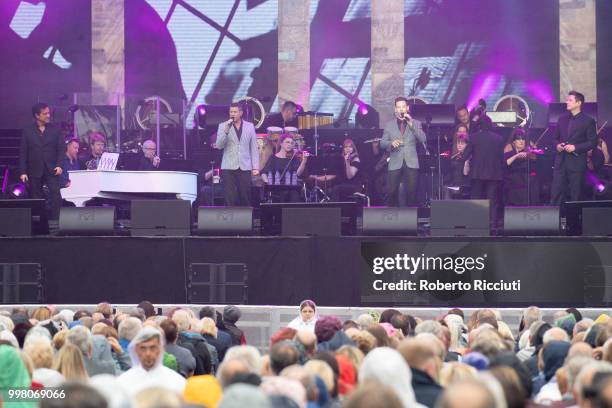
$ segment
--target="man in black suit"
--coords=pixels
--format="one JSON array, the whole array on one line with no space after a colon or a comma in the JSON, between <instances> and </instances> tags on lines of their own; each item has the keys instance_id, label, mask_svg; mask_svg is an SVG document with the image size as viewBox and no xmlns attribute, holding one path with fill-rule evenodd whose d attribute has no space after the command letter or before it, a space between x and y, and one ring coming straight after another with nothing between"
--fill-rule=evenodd
<instances>
[{"instance_id":1,"label":"man in black suit","mask_svg":"<svg viewBox=\"0 0 612 408\"><path fill-rule=\"evenodd\" d=\"M554 134L557 152L555 159L551 192L551 204L559 205L566 201L568 194L571 202L579 200L587 167L587 151L596 148L597 142L596 124L594 119L584 114L581 110L585 95L575 91L570 91L566 99L566 108L568 112L559 118Z\"/></svg>"},{"instance_id":2,"label":"man in black suit","mask_svg":"<svg viewBox=\"0 0 612 408\"><path fill-rule=\"evenodd\" d=\"M464 152L464 157L469 158L469 174L471 178L471 199L486 199L490 200L490 207L493 224L495 224L498 218L499 206L499 193L500 183L503 179L504 151L504 139L499 135L491 130L491 122L486 116L482 116L478 122L472 124L473 133L470 136L469 142Z\"/></svg>"},{"instance_id":3,"label":"man in black suit","mask_svg":"<svg viewBox=\"0 0 612 408\"><path fill-rule=\"evenodd\" d=\"M49 200L51 211L50 219L58 220L61 202L59 177L62 173L61 165L65 151L65 144L59 129L50 124L50 107L43 103L38 103L31 109L35 122L32 126L25 128L23 132L20 147L19 165L21 182L30 182L31 198L44 198L43 185L46 184L49 190Z\"/></svg>"}]
</instances>

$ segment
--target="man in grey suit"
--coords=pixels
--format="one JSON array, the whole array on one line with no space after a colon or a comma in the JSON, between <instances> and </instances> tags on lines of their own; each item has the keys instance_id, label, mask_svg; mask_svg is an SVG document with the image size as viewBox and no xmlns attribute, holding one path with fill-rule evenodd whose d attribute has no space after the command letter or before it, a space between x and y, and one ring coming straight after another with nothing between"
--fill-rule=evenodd
<instances>
[{"instance_id":1,"label":"man in grey suit","mask_svg":"<svg viewBox=\"0 0 612 408\"><path fill-rule=\"evenodd\" d=\"M380 147L390 152L387 180L388 206L398 206L399 200L398 194L400 183L404 182L407 192L407 202L413 206L416 202L416 196L419 164L416 147L417 143L426 143L426 136L422 129L421 122L410 117L408 102L405 97L396 97L395 102L395 118L386 124L381 142Z\"/></svg>"},{"instance_id":2,"label":"man in grey suit","mask_svg":"<svg viewBox=\"0 0 612 408\"><path fill-rule=\"evenodd\" d=\"M224 187L226 206L251 206L251 196L252 176L259 175L259 156L254 124L242 120L242 106L238 103L231 103L229 113L231 118L227 121L219 124L215 148L224 150L221 165L221 175Z\"/></svg>"}]
</instances>

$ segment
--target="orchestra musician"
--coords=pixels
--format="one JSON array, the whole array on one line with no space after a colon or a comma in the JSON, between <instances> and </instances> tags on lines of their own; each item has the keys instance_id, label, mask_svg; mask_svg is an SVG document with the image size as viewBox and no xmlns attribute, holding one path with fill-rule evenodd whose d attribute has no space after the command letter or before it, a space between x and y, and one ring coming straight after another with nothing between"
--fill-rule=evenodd
<instances>
[{"instance_id":1,"label":"orchestra musician","mask_svg":"<svg viewBox=\"0 0 612 408\"><path fill-rule=\"evenodd\" d=\"M152 140L146 140L142 146L142 155L140 159L139 164L138 171L154 171L159 169L160 161L159 157L156 153L156 143Z\"/></svg>"},{"instance_id":2,"label":"orchestra musician","mask_svg":"<svg viewBox=\"0 0 612 408\"><path fill-rule=\"evenodd\" d=\"M100 132L92 131L89 136L89 142L90 146L91 154L88 160L86 161L85 166L87 170L97 170L101 157L105 151L106 145L106 139L104 135Z\"/></svg>"},{"instance_id":3,"label":"orchestra musician","mask_svg":"<svg viewBox=\"0 0 612 408\"><path fill-rule=\"evenodd\" d=\"M297 186L297 178L302 176L306 167L308 157L308 153L303 151L299 152L296 148L296 143L292 135L285 134L280 137L280 150L274 155L270 157L262 171L261 177L264 182L269 185L293 185ZM299 192L297 188L292 190L279 191L275 193L277 195L280 202L296 202L300 201Z\"/></svg>"},{"instance_id":4,"label":"orchestra musician","mask_svg":"<svg viewBox=\"0 0 612 408\"><path fill-rule=\"evenodd\" d=\"M419 165L416 147L417 143L426 143L426 137L420 122L410 116L408 101L404 96L395 98L394 110L395 118L386 124L380 146L389 152L389 157L387 177L388 201L388 206L399 206L399 187L402 181L405 185L408 205L414 205L416 201L417 184L419 173Z\"/></svg>"},{"instance_id":5,"label":"orchestra musician","mask_svg":"<svg viewBox=\"0 0 612 408\"><path fill-rule=\"evenodd\" d=\"M60 188L66 188L70 187L71 183L69 176L69 172L76 170L81 170L81 164L78 159L78 155L80 144L79 139L75 137L67 140L66 145L66 151L63 159L61 165L63 171L60 177Z\"/></svg>"},{"instance_id":6,"label":"orchestra musician","mask_svg":"<svg viewBox=\"0 0 612 408\"><path fill-rule=\"evenodd\" d=\"M469 162L465 155L465 151L468 141L467 127L464 125L458 125L453 136L453 144L450 159L450 170L445 179L445 199L450 199L463 198L470 186L469 171Z\"/></svg>"},{"instance_id":7,"label":"orchestra musician","mask_svg":"<svg viewBox=\"0 0 612 408\"><path fill-rule=\"evenodd\" d=\"M281 112L275 113L271 113L267 115L261 128L266 129L269 127L277 127L281 128L290 127L298 128L297 111L297 106L295 102L291 101L285 101L282 106Z\"/></svg>"},{"instance_id":8,"label":"orchestra musician","mask_svg":"<svg viewBox=\"0 0 612 408\"><path fill-rule=\"evenodd\" d=\"M343 141L342 154L342 166L339 168L335 178L334 185L332 192L332 201L345 201L350 199L354 193L362 191L362 180L360 172L361 167L361 163L357 149L352 139L347 139Z\"/></svg>"},{"instance_id":9,"label":"orchestra musician","mask_svg":"<svg viewBox=\"0 0 612 408\"><path fill-rule=\"evenodd\" d=\"M506 205L530 205L538 203L539 187L537 182L535 165L536 155L531 148L527 147L524 129L518 128L513 133L512 150L504 153L504 160L506 165L504 177L504 201Z\"/></svg>"}]
</instances>

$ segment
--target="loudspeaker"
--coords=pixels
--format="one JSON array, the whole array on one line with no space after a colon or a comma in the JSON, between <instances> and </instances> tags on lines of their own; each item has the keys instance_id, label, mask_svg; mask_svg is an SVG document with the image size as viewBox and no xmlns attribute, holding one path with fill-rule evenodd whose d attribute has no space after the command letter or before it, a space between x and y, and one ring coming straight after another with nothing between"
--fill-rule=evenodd
<instances>
[{"instance_id":1,"label":"loudspeaker","mask_svg":"<svg viewBox=\"0 0 612 408\"><path fill-rule=\"evenodd\" d=\"M320 236L341 236L341 209L337 207L335 208L282 208L282 231L281 235L286 236L319 235Z\"/></svg>"},{"instance_id":2,"label":"loudspeaker","mask_svg":"<svg viewBox=\"0 0 612 408\"><path fill-rule=\"evenodd\" d=\"M191 203L187 200L133 200L131 203L131 236L189 236L191 231Z\"/></svg>"},{"instance_id":3,"label":"loudspeaker","mask_svg":"<svg viewBox=\"0 0 612 408\"><path fill-rule=\"evenodd\" d=\"M431 236L490 236L490 213L489 200L435 200L431 202Z\"/></svg>"},{"instance_id":4,"label":"loudspeaker","mask_svg":"<svg viewBox=\"0 0 612 408\"><path fill-rule=\"evenodd\" d=\"M12 237L27 236L31 236L31 208L0 208L0 236Z\"/></svg>"},{"instance_id":5,"label":"loudspeaker","mask_svg":"<svg viewBox=\"0 0 612 408\"><path fill-rule=\"evenodd\" d=\"M417 235L417 221L418 219L416 207L400 208L391 207L387 208L381 207L365 207L363 211L362 231L363 235L377 235L381 236L400 235Z\"/></svg>"},{"instance_id":6,"label":"loudspeaker","mask_svg":"<svg viewBox=\"0 0 612 408\"><path fill-rule=\"evenodd\" d=\"M505 208L504 219L504 235L559 235L560 231L560 226L559 207L555 206L544 206L540 207L509 207Z\"/></svg>"},{"instance_id":7,"label":"loudspeaker","mask_svg":"<svg viewBox=\"0 0 612 408\"><path fill-rule=\"evenodd\" d=\"M34 235L49 235L49 226L47 217L46 204L45 199L0 199L0 208L29 208L31 212L31 233Z\"/></svg>"},{"instance_id":8,"label":"loudspeaker","mask_svg":"<svg viewBox=\"0 0 612 408\"><path fill-rule=\"evenodd\" d=\"M201 235L252 235L253 223L253 209L249 207L199 207L196 234Z\"/></svg>"},{"instance_id":9,"label":"loudspeaker","mask_svg":"<svg viewBox=\"0 0 612 408\"><path fill-rule=\"evenodd\" d=\"M608 207L602 207L600 208L582 208L582 236L612 236L612 208Z\"/></svg>"},{"instance_id":10,"label":"loudspeaker","mask_svg":"<svg viewBox=\"0 0 612 408\"><path fill-rule=\"evenodd\" d=\"M41 265L37 263L0 263L0 303L9 304L24 304L31 303L36 304L45 303L44 279Z\"/></svg>"},{"instance_id":11,"label":"loudspeaker","mask_svg":"<svg viewBox=\"0 0 612 408\"><path fill-rule=\"evenodd\" d=\"M60 210L59 227L59 235L111 235L114 233L115 213L115 207L62 207Z\"/></svg>"},{"instance_id":12,"label":"loudspeaker","mask_svg":"<svg viewBox=\"0 0 612 408\"><path fill-rule=\"evenodd\" d=\"M246 264L240 263L223 263L219 264L209 263L193 263L189 265L187 280L187 303L196 303L239 304L246 304L248 299L248 272Z\"/></svg>"}]
</instances>

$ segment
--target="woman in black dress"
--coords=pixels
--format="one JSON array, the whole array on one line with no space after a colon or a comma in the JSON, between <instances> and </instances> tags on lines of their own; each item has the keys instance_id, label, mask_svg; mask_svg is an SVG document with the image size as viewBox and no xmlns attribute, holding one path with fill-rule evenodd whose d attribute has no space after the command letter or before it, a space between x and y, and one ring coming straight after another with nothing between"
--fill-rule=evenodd
<instances>
[{"instance_id":1,"label":"woman in black dress","mask_svg":"<svg viewBox=\"0 0 612 408\"><path fill-rule=\"evenodd\" d=\"M262 179L266 185L273 186L287 186L285 187L278 187L278 191L273 191L274 187L270 187L275 199L274 201L280 200L280 202L296 202L300 201L300 189L298 185L298 179L304 172L308 158L308 153L302 152L299 156L295 147L295 141L291 135L286 134L281 136L279 143L280 149L275 155L271 156L262 171Z\"/></svg>"},{"instance_id":2,"label":"woman in black dress","mask_svg":"<svg viewBox=\"0 0 612 408\"><path fill-rule=\"evenodd\" d=\"M360 173L361 163L357 149L352 139L347 139L343 141L342 156L342 164L336 175L334 187L332 191L332 201L352 201L354 198L352 194L363 191L363 181Z\"/></svg>"},{"instance_id":3,"label":"woman in black dress","mask_svg":"<svg viewBox=\"0 0 612 408\"><path fill-rule=\"evenodd\" d=\"M506 205L532 205L538 203L537 197L539 190L537 183L535 168L536 155L527 150L524 131L515 131L512 142L512 149L504 154L506 169L504 181L504 197Z\"/></svg>"}]
</instances>

